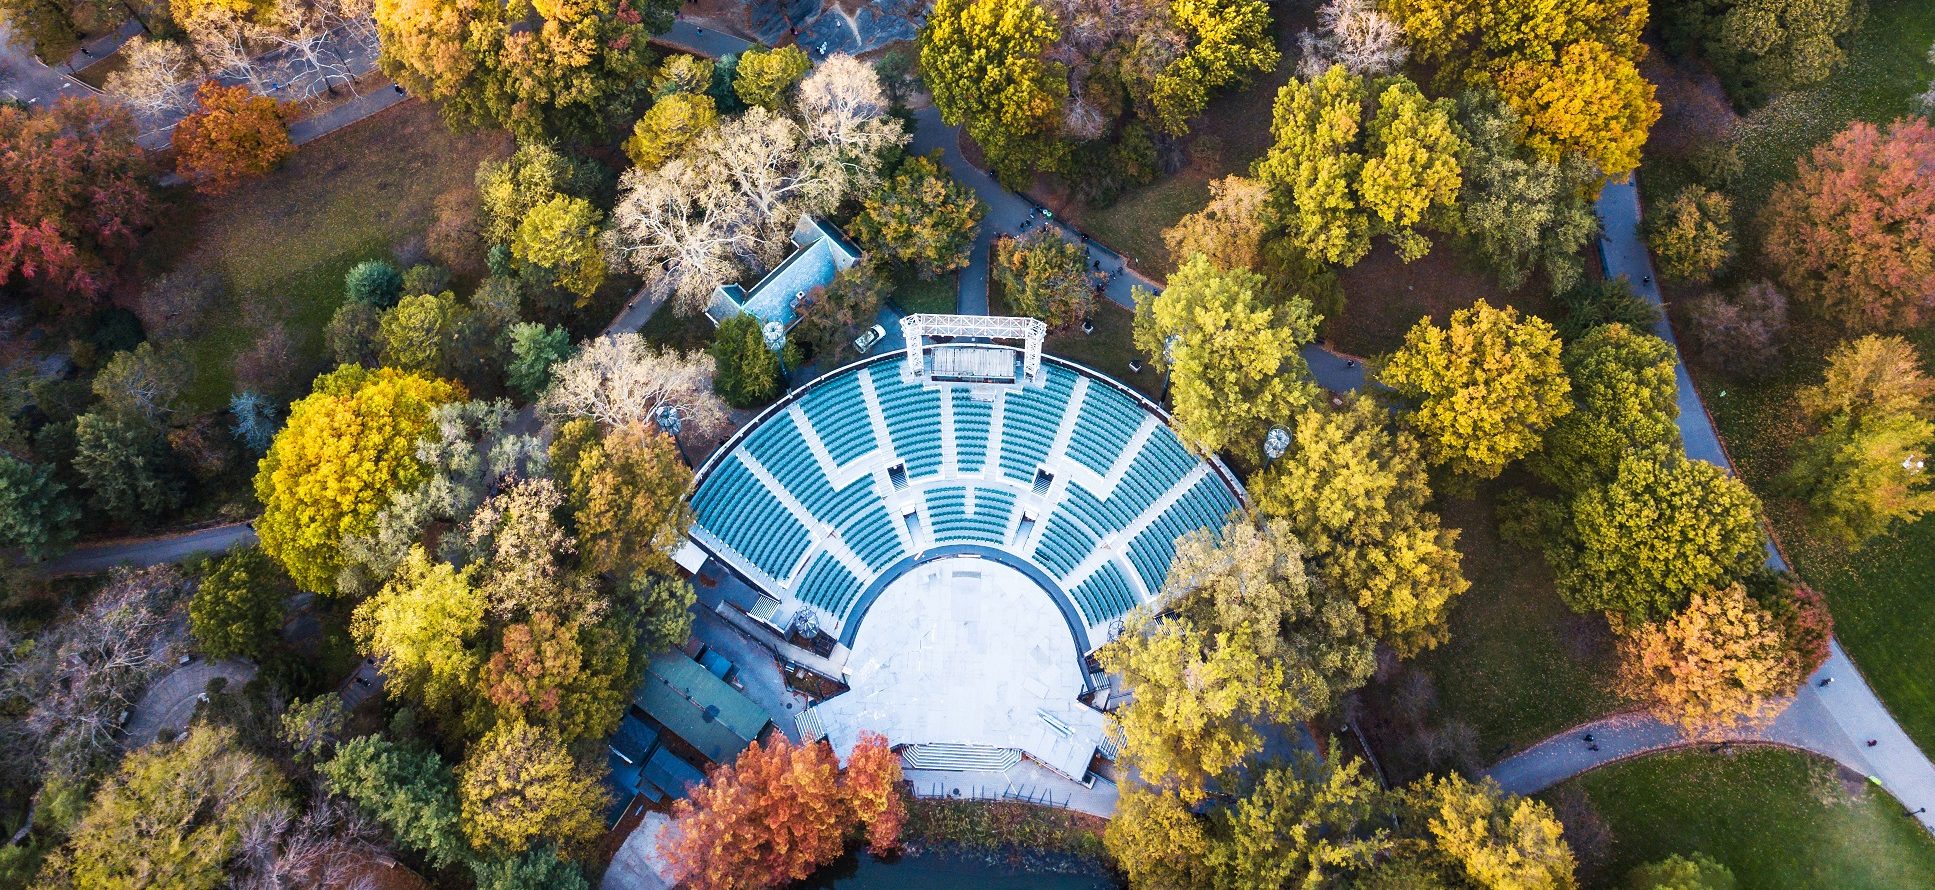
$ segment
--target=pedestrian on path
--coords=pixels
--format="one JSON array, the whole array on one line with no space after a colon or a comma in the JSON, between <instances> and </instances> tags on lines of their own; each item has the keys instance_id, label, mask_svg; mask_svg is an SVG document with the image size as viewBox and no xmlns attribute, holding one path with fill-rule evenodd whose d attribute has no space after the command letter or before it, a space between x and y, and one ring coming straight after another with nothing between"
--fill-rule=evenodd
<instances>
[{"instance_id":1,"label":"pedestrian on path","mask_svg":"<svg viewBox=\"0 0 1935 890\"><path fill-rule=\"evenodd\" d=\"M1588 745L1588 750L1594 752L1600 751L1600 746L1595 743Z\"/></svg>"},{"instance_id":2,"label":"pedestrian on path","mask_svg":"<svg viewBox=\"0 0 1935 890\"><path fill-rule=\"evenodd\" d=\"M1913 817L1925 813L1928 809L1924 806L1907 814L1908 816Z\"/></svg>"},{"instance_id":3,"label":"pedestrian on path","mask_svg":"<svg viewBox=\"0 0 1935 890\"><path fill-rule=\"evenodd\" d=\"M1866 746L1871 748L1878 746L1878 739L1871 738L1866 741Z\"/></svg>"},{"instance_id":4,"label":"pedestrian on path","mask_svg":"<svg viewBox=\"0 0 1935 890\"><path fill-rule=\"evenodd\" d=\"M1833 682L1833 677L1825 677L1819 681L1818 686L1824 688L1832 684Z\"/></svg>"}]
</instances>

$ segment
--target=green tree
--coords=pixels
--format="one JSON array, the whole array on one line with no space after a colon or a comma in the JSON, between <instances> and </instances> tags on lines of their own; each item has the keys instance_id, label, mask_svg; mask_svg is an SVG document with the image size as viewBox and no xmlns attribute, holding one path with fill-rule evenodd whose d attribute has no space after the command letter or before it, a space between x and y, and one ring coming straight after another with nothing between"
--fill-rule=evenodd
<instances>
[{"instance_id":1,"label":"green tree","mask_svg":"<svg viewBox=\"0 0 1935 890\"><path fill-rule=\"evenodd\" d=\"M717 368L713 383L715 391L731 406L738 408L757 408L768 404L780 394L779 354L766 344L760 319L744 312L720 323L709 349Z\"/></svg>"},{"instance_id":2,"label":"green tree","mask_svg":"<svg viewBox=\"0 0 1935 890\"><path fill-rule=\"evenodd\" d=\"M1672 855L1663 860L1638 866L1630 874L1626 883L1627 890L1734 890L1737 881L1728 867L1697 851L1688 856Z\"/></svg>"},{"instance_id":3,"label":"green tree","mask_svg":"<svg viewBox=\"0 0 1935 890\"><path fill-rule=\"evenodd\" d=\"M509 245L515 239L524 219L538 206L561 194L583 196L591 191L596 174L587 163L577 163L549 145L542 143L523 143L510 157L500 161L487 161L479 166L475 179L484 213L483 236L488 243Z\"/></svg>"},{"instance_id":4,"label":"green tree","mask_svg":"<svg viewBox=\"0 0 1935 890\"><path fill-rule=\"evenodd\" d=\"M1410 432L1391 429L1389 412L1373 399L1353 396L1340 411L1317 405L1301 412L1291 426L1291 448L1251 481L1250 490L1260 513L1284 521L1308 547L1312 569L1326 587L1355 597L1376 636L1406 657L1434 647L1448 640L1447 619L1453 603L1470 585L1461 572L1456 529L1443 529L1438 516L1427 509L1431 496L1420 444Z\"/></svg>"},{"instance_id":5,"label":"green tree","mask_svg":"<svg viewBox=\"0 0 1935 890\"><path fill-rule=\"evenodd\" d=\"M1088 254L1084 247L1064 237L1057 229L1043 225L1022 236L999 238L994 245L991 274L1002 287L1007 306L1012 313L1044 320L1053 328L1068 328L1078 323L1092 310L1094 298L1093 287L1088 278Z\"/></svg>"},{"instance_id":6,"label":"green tree","mask_svg":"<svg viewBox=\"0 0 1935 890\"><path fill-rule=\"evenodd\" d=\"M112 414L91 413L80 416L75 423L73 468L90 495L90 504L106 515L118 517L155 516L178 505L182 492L171 455L161 430L141 420Z\"/></svg>"},{"instance_id":7,"label":"green tree","mask_svg":"<svg viewBox=\"0 0 1935 890\"><path fill-rule=\"evenodd\" d=\"M550 383L552 366L568 358L572 351L569 332L561 327L551 327L535 322L520 322L510 326L507 331L511 359L506 366L506 382L512 390L527 400L535 400Z\"/></svg>"},{"instance_id":8,"label":"green tree","mask_svg":"<svg viewBox=\"0 0 1935 890\"><path fill-rule=\"evenodd\" d=\"M159 423L178 412L181 393L192 382L193 368L181 350L171 347L155 348L150 342L142 342L133 349L115 353L99 371L92 382L92 389L106 410L122 417L138 419L149 424Z\"/></svg>"},{"instance_id":9,"label":"green tree","mask_svg":"<svg viewBox=\"0 0 1935 890\"><path fill-rule=\"evenodd\" d=\"M431 408L463 399L462 389L445 381L387 369L374 371L347 365L317 379L312 394L291 406L289 418L259 465L254 490L265 511L255 525L264 550L281 562L301 589L330 594L343 563L341 548L345 536L370 534L389 493L419 484L427 472L416 456L417 441L429 430Z\"/></svg>"},{"instance_id":10,"label":"green tree","mask_svg":"<svg viewBox=\"0 0 1935 890\"><path fill-rule=\"evenodd\" d=\"M440 294L423 293L407 296L381 315L378 331L378 348L382 363L387 367L407 372L435 374L454 362L456 356L451 353L458 330L466 313L452 292L446 291Z\"/></svg>"},{"instance_id":11,"label":"green tree","mask_svg":"<svg viewBox=\"0 0 1935 890\"><path fill-rule=\"evenodd\" d=\"M190 628L203 653L213 660L234 657L259 659L268 651L282 625L285 598L294 591L284 571L257 546L235 551L220 560L201 580L189 605Z\"/></svg>"},{"instance_id":12,"label":"green tree","mask_svg":"<svg viewBox=\"0 0 1935 890\"><path fill-rule=\"evenodd\" d=\"M0 547L18 547L29 561L39 561L65 548L74 536L77 511L65 494L65 486L54 478L51 467L33 464L0 451Z\"/></svg>"},{"instance_id":13,"label":"green tree","mask_svg":"<svg viewBox=\"0 0 1935 890\"><path fill-rule=\"evenodd\" d=\"M1217 887L1333 887L1341 877L1366 868L1392 844L1387 830L1371 827L1385 796L1375 781L1363 773L1360 759L1323 762L1306 754L1291 762L1265 768L1243 788L1243 795L1232 805L1213 812L1211 834L1217 838L1207 858Z\"/></svg>"},{"instance_id":14,"label":"green tree","mask_svg":"<svg viewBox=\"0 0 1935 890\"><path fill-rule=\"evenodd\" d=\"M382 823L401 846L423 856L433 867L448 868L469 861L472 856L463 837L456 783L450 769L434 751L417 747L406 747L372 734L344 741L332 758L317 767L328 789L355 802L362 811Z\"/></svg>"},{"instance_id":15,"label":"green tree","mask_svg":"<svg viewBox=\"0 0 1935 890\"><path fill-rule=\"evenodd\" d=\"M693 621L692 608L697 598L690 583L675 576L652 573L635 573L621 583L618 598L637 625L637 644L642 654L653 655L670 650L690 638Z\"/></svg>"},{"instance_id":16,"label":"green tree","mask_svg":"<svg viewBox=\"0 0 1935 890\"><path fill-rule=\"evenodd\" d=\"M1134 334L1135 346L1171 377L1172 423L1181 439L1200 454L1211 454L1240 444L1259 450L1265 430L1314 400L1317 392L1299 348L1314 339L1318 319L1308 303L1294 297L1275 307L1261 298L1262 276L1245 270L1219 271L1199 254L1185 262L1160 295L1137 289ZM1237 456L1252 461L1261 456L1246 449Z\"/></svg>"},{"instance_id":17,"label":"green tree","mask_svg":"<svg viewBox=\"0 0 1935 890\"><path fill-rule=\"evenodd\" d=\"M231 729L204 724L195 726L181 742L158 744L130 754L92 799L84 818L73 829L68 845L48 869L73 887L142 890L153 887L212 888L224 885L224 866L241 846L245 829L281 806L287 787L272 763L241 746Z\"/></svg>"},{"instance_id":18,"label":"green tree","mask_svg":"<svg viewBox=\"0 0 1935 890\"><path fill-rule=\"evenodd\" d=\"M389 582L377 594L356 607L349 628L360 649L381 662L390 696L401 701L419 701L441 716L459 716L470 702L482 658L478 650L478 638L484 629L485 598L474 583L475 565L460 569L428 557L420 545L412 548Z\"/></svg>"},{"instance_id":19,"label":"green tree","mask_svg":"<svg viewBox=\"0 0 1935 890\"><path fill-rule=\"evenodd\" d=\"M775 110L780 109L787 90L797 83L813 66L805 53L796 46L789 46L777 49L753 48L741 54L734 72L732 84L736 94L745 105Z\"/></svg>"},{"instance_id":20,"label":"green tree","mask_svg":"<svg viewBox=\"0 0 1935 890\"><path fill-rule=\"evenodd\" d=\"M624 144L624 151L636 167L646 170L655 169L682 152L698 136L717 125L719 116L713 98L700 92L676 92L659 98L634 125L633 132Z\"/></svg>"},{"instance_id":21,"label":"green tree","mask_svg":"<svg viewBox=\"0 0 1935 890\"><path fill-rule=\"evenodd\" d=\"M550 455L553 471L563 489L581 547L581 564L591 572L628 574L639 571L673 572L671 557L693 520L684 498L692 479L692 470L683 462L670 435L640 422L627 423L601 435L597 423L583 418L564 423L552 441Z\"/></svg>"},{"instance_id":22,"label":"green tree","mask_svg":"<svg viewBox=\"0 0 1935 890\"><path fill-rule=\"evenodd\" d=\"M1273 212L1293 242L1313 256L1330 263L1351 266L1368 254L1373 236L1389 236L1403 260L1414 260L1428 253L1431 244L1418 227L1453 228L1455 204L1462 182L1460 156L1466 149L1453 121L1454 104L1448 99L1428 100L1408 78L1390 77L1369 80L1338 65L1312 81L1293 79L1280 90L1272 112L1273 145L1256 167L1257 177L1271 191Z\"/></svg>"},{"instance_id":23,"label":"green tree","mask_svg":"<svg viewBox=\"0 0 1935 890\"><path fill-rule=\"evenodd\" d=\"M1705 283L1729 263L1735 254L1731 201L1725 195L1696 184L1686 186L1647 220L1646 233L1648 244L1658 261L1662 278Z\"/></svg>"},{"instance_id":24,"label":"green tree","mask_svg":"<svg viewBox=\"0 0 1935 890\"><path fill-rule=\"evenodd\" d=\"M513 855L524 852L543 837L571 846L589 844L603 832L602 814L610 807L610 796L601 784L573 761L570 754L554 734L516 721L501 725L474 745L459 770L458 795L465 835L477 850Z\"/></svg>"},{"instance_id":25,"label":"green tree","mask_svg":"<svg viewBox=\"0 0 1935 890\"><path fill-rule=\"evenodd\" d=\"M810 360L822 367L837 367L858 356L852 342L878 318L889 284L879 265L871 260L864 261L838 273L833 281L823 289L809 293L809 302L799 312L799 320L789 335L793 342L802 345Z\"/></svg>"},{"instance_id":26,"label":"green tree","mask_svg":"<svg viewBox=\"0 0 1935 890\"><path fill-rule=\"evenodd\" d=\"M1407 334L1403 346L1377 370L1376 378L1410 406L1403 419L1419 434L1428 461L1467 479L1495 478L1507 464L1535 450L1547 428L1572 410L1569 384L1561 364L1561 344L1552 326L1540 318L1522 315L1514 308L1495 309L1482 299L1472 307L1454 312L1447 327L1441 328L1422 318Z\"/></svg>"},{"instance_id":27,"label":"green tree","mask_svg":"<svg viewBox=\"0 0 1935 890\"><path fill-rule=\"evenodd\" d=\"M1028 183L1036 171L1059 171L1068 149L1057 130L1068 91L1064 65L1047 60L1047 51L1062 38L1053 18L1036 0L938 0L917 38L921 71L945 123L963 127L984 153L997 176L1011 186Z\"/></svg>"},{"instance_id":28,"label":"green tree","mask_svg":"<svg viewBox=\"0 0 1935 890\"><path fill-rule=\"evenodd\" d=\"M1902 338L1869 335L1843 344L1831 353L1822 383L1801 389L1798 400L1807 421L1809 436L1799 447L1785 480L1789 488L1808 502L1815 525L1828 537L1848 545L1860 545L1882 534L1897 522L1912 522L1935 508L1935 490L1928 485L1925 464L1935 446L1935 381L1923 372L1915 348Z\"/></svg>"},{"instance_id":29,"label":"green tree","mask_svg":"<svg viewBox=\"0 0 1935 890\"><path fill-rule=\"evenodd\" d=\"M1659 621L1679 611L1694 593L1743 578L1765 562L1760 504L1744 484L1713 464L1690 460L1672 448L1624 454L1610 483L1583 491L1572 499L1565 543L1552 552L1560 593L1576 612L1607 612L1636 623Z\"/></svg>"},{"instance_id":30,"label":"green tree","mask_svg":"<svg viewBox=\"0 0 1935 890\"><path fill-rule=\"evenodd\" d=\"M926 155L910 155L901 162L891 179L876 192L864 199L861 211L852 224L852 232L862 245L901 265L910 267L923 279L930 280L943 273L967 266L985 208L971 190L954 179L942 166L939 151Z\"/></svg>"},{"instance_id":31,"label":"green tree","mask_svg":"<svg viewBox=\"0 0 1935 890\"><path fill-rule=\"evenodd\" d=\"M1622 455L1661 446L1677 450L1679 444L1676 368L1678 357L1672 345L1654 336L1616 323L1594 327L1583 337L1565 346L1562 359L1577 407L1559 419L1546 431L1544 449L1527 460L1530 468L1547 481L1571 493L1612 480Z\"/></svg>"},{"instance_id":32,"label":"green tree","mask_svg":"<svg viewBox=\"0 0 1935 890\"><path fill-rule=\"evenodd\" d=\"M1472 89L1459 96L1459 121L1466 138L1466 149L1460 160L1464 182L1457 203L1467 241L1491 268L1505 289L1514 291L1523 286L1535 270L1543 272L1554 291L1566 291L1582 278L1581 251L1600 227L1584 186L1596 176L1588 162L1573 154L1552 161L1524 147L1524 126L1516 113L1490 90Z\"/></svg>"},{"instance_id":33,"label":"green tree","mask_svg":"<svg viewBox=\"0 0 1935 890\"><path fill-rule=\"evenodd\" d=\"M402 294L403 279L401 275L393 265L383 260L367 260L354 265L345 276L345 300L384 309L394 305Z\"/></svg>"},{"instance_id":34,"label":"green tree","mask_svg":"<svg viewBox=\"0 0 1935 890\"><path fill-rule=\"evenodd\" d=\"M591 885L578 865L562 857L558 850L549 846L538 846L516 857L480 861L472 868L476 890L591 890Z\"/></svg>"}]
</instances>

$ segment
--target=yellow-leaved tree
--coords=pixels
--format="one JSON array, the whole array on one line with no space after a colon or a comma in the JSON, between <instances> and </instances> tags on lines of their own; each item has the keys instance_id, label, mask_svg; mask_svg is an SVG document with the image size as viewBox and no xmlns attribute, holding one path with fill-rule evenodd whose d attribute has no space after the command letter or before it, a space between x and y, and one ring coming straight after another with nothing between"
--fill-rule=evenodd
<instances>
[{"instance_id":1,"label":"yellow-leaved tree","mask_svg":"<svg viewBox=\"0 0 1935 890\"><path fill-rule=\"evenodd\" d=\"M255 492L265 509L255 526L264 550L281 562L302 589L332 594L342 562L341 543L348 534L368 534L391 492L420 482L425 469L416 456L417 441L428 429L431 408L464 398L463 388L449 381L388 369L372 371L358 366L345 366L317 378L312 394L292 404L288 421L260 463L255 480Z\"/></svg>"},{"instance_id":2,"label":"yellow-leaved tree","mask_svg":"<svg viewBox=\"0 0 1935 890\"><path fill-rule=\"evenodd\" d=\"M1742 728L1765 725L1775 715L1774 698L1799 683L1787 656L1788 648L1773 617L1736 584L1693 595L1685 610L1662 622L1641 626L1620 641L1620 687L1624 693L1645 702L1655 716L1679 726L1690 735L1719 737Z\"/></svg>"},{"instance_id":3,"label":"yellow-leaved tree","mask_svg":"<svg viewBox=\"0 0 1935 890\"><path fill-rule=\"evenodd\" d=\"M400 701L420 701L439 716L454 716L469 705L483 660L479 638L484 628L485 599L474 583L475 567L460 569L428 556L420 545L412 548L387 585L355 609L349 627L359 649L377 659L382 665L389 694Z\"/></svg>"},{"instance_id":4,"label":"yellow-leaved tree","mask_svg":"<svg viewBox=\"0 0 1935 890\"><path fill-rule=\"evenodd\" d=\"M1442 861L1447 872L1458 873L1473 885L1494 890L1568 890L1576 886L1574 857L1563 837L1563 826L1546 803L1503 793L1491 778L1475 784L1455 774L1435 779L1427 777L1402 792L1430 835L1431 857Z\"/></svg>"}]
</instances>

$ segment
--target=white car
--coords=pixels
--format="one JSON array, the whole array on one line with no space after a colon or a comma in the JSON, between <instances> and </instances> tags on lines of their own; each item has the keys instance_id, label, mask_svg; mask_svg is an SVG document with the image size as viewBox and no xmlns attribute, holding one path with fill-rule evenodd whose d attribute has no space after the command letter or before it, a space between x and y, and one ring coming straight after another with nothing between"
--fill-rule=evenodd
<instances>
[{"instance_id":1,"label":"white car","mask_svg":"<svg viewBox=\"0 0 1935 890\"><path fill-rule=\"evenodd\" d=\"M880 324L874 324L853 341L854 348L861 354L866 354L886 336L886 331Z\"/></svg>"}]
</instances>

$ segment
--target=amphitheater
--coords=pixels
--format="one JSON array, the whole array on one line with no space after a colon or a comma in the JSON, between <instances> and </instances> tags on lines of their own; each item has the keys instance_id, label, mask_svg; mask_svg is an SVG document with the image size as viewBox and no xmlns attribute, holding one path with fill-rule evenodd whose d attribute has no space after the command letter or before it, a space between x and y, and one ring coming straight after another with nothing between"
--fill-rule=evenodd
<instances>
[{"instance_id":1,"label":"amphitheater","mask_svg":"<svg viewBox=\"0 0 1935 890\"><path fill-rule=\"evenodd\" d=\"M1041 354L1039 321L916 315L905 321L907 349L859 361L795 390L743 428L700 468L693 497L693 542L763 595L752 615L775 629L813 627L834 639L848 691L819 703L796 719L805 735L825 735L844 754L865 730L884 733L911 768L1004 769L1025 756L1073 780L1083 780L1093 757L1112 755L1101 718L1107 701L1088 655L1120 631L1123 614L1154 597L1165 578L1177 537L1200 528L1219 528L1242 503L1242 489L1224 466L1189 454L1154 404L1097 372ZM1014 335L1020 347L988 342L989 335Z\"/></svg>"}]
</instances>

